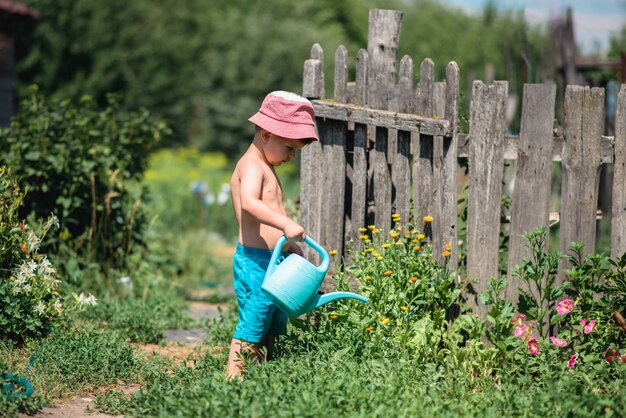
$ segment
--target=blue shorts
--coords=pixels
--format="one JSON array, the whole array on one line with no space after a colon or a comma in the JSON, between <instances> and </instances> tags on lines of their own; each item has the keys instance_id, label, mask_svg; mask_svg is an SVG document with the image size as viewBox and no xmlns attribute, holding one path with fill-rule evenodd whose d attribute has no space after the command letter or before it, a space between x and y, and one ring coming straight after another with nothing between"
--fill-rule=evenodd
<instances>
[{"instance_id":1,"label":"blue shorts","mask_svg":"<svg viewBox=\"0 0 626 418\"><path fill-rule=\"evenodd\" d=\"M253 343L261 342L267 334L280 335L285 334L288 318L287 314L274 305L268 297L262 292L261 288L273 251L243 246L238 244L233 258L234 288L238 303L238 321L233 338Z\"/></svg>"}]
</instances>

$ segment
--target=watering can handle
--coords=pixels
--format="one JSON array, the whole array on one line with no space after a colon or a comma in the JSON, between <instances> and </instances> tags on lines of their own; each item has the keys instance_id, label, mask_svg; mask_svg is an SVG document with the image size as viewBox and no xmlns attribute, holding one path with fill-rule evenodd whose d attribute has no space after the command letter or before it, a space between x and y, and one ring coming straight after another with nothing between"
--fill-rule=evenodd
<instances>
[{"instance_id":1,"label":"watering can handle","mask_svg":"<svg viewBox=\"0 0 626 418\"><path fill-rule=\"evenodd\" d=\"M307 235L304 241L320 254L321 258L322 258L321 263L317 268L325 273L328 270L330 263L329 255L323 247ZM266 278L270 276L274 271L277 265L276 262L281 252L283 246L287 241L286 235L282 235L278 240L273 251L268 268L266 274Z\"/></svg>"}]
</instances>

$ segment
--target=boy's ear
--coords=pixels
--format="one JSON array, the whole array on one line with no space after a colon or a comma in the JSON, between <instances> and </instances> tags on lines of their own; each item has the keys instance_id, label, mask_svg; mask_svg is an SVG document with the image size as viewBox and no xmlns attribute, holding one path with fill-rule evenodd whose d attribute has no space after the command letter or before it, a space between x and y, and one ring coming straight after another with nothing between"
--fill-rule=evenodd
<instances>
[{"instance_id":1,"label":"boy's ear","mask_svg":"<svg viewBox=\"0 0 626 418\"><path fill-rule=\"evenodd\" d=\"M271 135L271 134L269 131L262 129L260 133L260 137L263 142L268 142Z\"/></svg>"}]
</instances>

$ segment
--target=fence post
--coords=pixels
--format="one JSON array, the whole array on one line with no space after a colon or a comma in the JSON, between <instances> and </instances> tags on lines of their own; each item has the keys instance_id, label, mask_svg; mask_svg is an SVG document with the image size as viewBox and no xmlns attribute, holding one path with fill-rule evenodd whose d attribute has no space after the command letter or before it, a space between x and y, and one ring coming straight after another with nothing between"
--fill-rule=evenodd
<instances>
[{"instance_id":1,"label":"fence post","mask_svg":"<svg viewBox=\"0 0 626 418\"><path fill-rule=\"evenodd\" d=\"M616 115L615 119L616 123L615 134L614 153L615 157L614 162L612 207L611 246L611 257L615 258L620 257L626 252L626 180L626 143L626 84L622 84L618 96Z\"/></svg>"},{"instance_id":2,"label":"fence post","mask_svg":"<svg viewBox=\"0 0 626 418\"><path fill-rule=\"evenodd\" d=\"M499 239L503 170L503 142L506 129L505 113L508 89L508 82L496 81L493 85L487 86L480 81L474 81L470 111L469 184L467 234L467 275L469 280L477 280L469 286L468 301L474 312L485 318L486 312L485 307L479 303L481 294L488 288L488 279L499 277L498 261L499 257Z\"/></svg>"},{"instance_id":3,"label":"fence post","mask_svg":"<svg viewBox=\"0 0 626 418\"><path fill-rule=\"evenodd\" d=\"M398 46L401 22L403 13L398 11L374 9L370 11L368 34L368 53L370 67L368 71L368 93L367 102L368 106L378 109L388 109L390 94L394 91L396 75L396 52ZM370 164L372 168L372 178L370 183L373 187L371 195L374 200L374 207L375 221L385 235L389 232L391 225L391 177L388 165L388 128L376 127L375 132L375 145L370 155Z\"/></svg>"},{"instance_id":4,"label":"fence post","mask_svg":"<svg viewBox=\"0 0 626 418\"><path fill-rule=\"evenodd\" d=\"M556 90L556 84L525 84L523 88L523 95L520 134L515 181L515 186L512 199L506 296L508 300L517 303L521 281L512 277L513 270L521 261L525 257L530 256L523 235L533 231L542 226L548 231L548 217L550 209L551 177L551 171L552 165L551 158Z\"/></svg>"},{"instance_id":5,"label":"fence post","mask_svg":"<svg viewBox=\"0 0 626 418\"><path fill-rule=\"evenodd\" d=\"M446 92L444 118L451 122L451 137L443 137L442 195L441 234L443 241L451 244L449 268L456 272L458 268L458 233L457 229L458 207L457 174L457 164L458 110L459 84L459 68L456 62L449 62L446 68Z\"/></svg>"},{"instance_id":6,"label":"fence post","mask_svg":"<svg viewBox=\"0 0 626 418\"><path fill-rule=\"evenodd\" d=\"M601 140L604 124L604 89L575 86L568 86L565 93L564 110L564 141L562 157L563 180L562 185L560 219L560 250L564 253L569 252L569 245L574 242L583 242L585 255L595 251L596 218L600 172L602 161L602 147ZM564 260L561 264L558 282L562 282L564 275L563 271L570 266Z\"/></svg>"}]
</instances>

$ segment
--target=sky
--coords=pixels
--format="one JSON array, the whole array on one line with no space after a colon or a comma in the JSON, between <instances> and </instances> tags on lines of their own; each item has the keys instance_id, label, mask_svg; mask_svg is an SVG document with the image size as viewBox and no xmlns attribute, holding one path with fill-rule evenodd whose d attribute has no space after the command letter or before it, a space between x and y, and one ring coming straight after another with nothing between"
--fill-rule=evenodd
<instances>
[{"instance_id":1,"label":"sky","mask_svg":"<svg viewBox=\"0 0 626 418\"><path fill-rule=\"evenodd\" d=\"M528 21L534 24L547 24L551 17L558 16L559 12L564 12L568 6L572 7L574 23L574 33L577 44L583 54L598 54L603 55L608 49L610 32L619 32L626 23L626 0L494 0L499 10L523 10ZM441 0L443 3L462 8L469 12L480 12L487 0Z\"/></svg>"}]
</instances>

